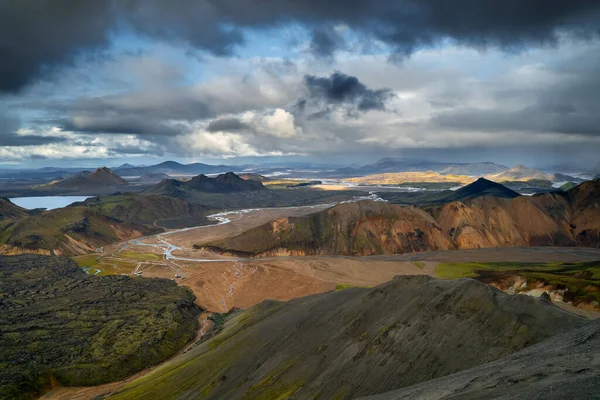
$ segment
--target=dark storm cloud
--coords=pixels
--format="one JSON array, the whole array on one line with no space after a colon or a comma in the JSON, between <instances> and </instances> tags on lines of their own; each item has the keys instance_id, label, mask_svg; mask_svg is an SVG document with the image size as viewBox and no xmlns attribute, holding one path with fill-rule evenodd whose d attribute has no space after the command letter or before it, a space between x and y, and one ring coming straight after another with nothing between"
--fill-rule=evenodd
<instances>
[{"instance_id":1,"label":"dark storm cloud","mask_svg":"<svg viewBox=\"0 0 600 400\"><path fill-rule=\"evenodd\" d=\"M330 26L323 27L318 27L313 30L310 45L310 49L312 53L318 56L328 57L332 56L335 51L344 47L345 42L342 36Z\"/></svg>"},{"instance_id":2,"label":"dark storm cloud","mask_svg":"<svg viewBox=\"0 0 600 400\"><path fill-rule=\"evenodd\" d=\"M165 151L162 147L154 145L147 147L134 146L117 144L117 145L108 149L109 155L113 156L124 155L146 155L163 156L165 155Z\"/></svg>"},{"instance_id":3,"label":"dark storm cloud","mask_svg":"<svg viewBox=\"0 0 600 400\"><path fill-rule=\"evenodd\" d=\"M233 118L220 118L212 121L208 124L207 131L210 132L235 132L250 129L250 127L239 119L231 117Z\"/></svg>"},{"instance_id":4,"label":"dark storm cloud","mask_svg":"<svg viewBox=\"0 0 600 400\"><path fill-rule=\"evenodd\" d=\"M158 38L223 55L231 54L244 40L242 29L279 26L287 22L296 22L313 29L312 48L318 54L331 54L342 42L322 27L338 24L344 24L367 40L376 39L391 46L395 55L404 56L423 46L433 45L445 39L452 39L458 43L479 48L496 47L514 50L527 46L553 44L562 30L583 37L598 35L600 4L597 0L459 0L455 1L439 0L289 0L269 1L247 0L175 0L171 1L149 0L103 0L91 1L69 0L0 0L0 60L0 92L17 92L47 69L70 62L83 51L102 49L107 45L111 34L123 26L143 35Z\"/></svg>"},{"instance_id":5,"label":"dark storm cloud","mask_svg":"<svg viewBox=\"0 0 600 400\"><path fill-rule=\"evenodd\" d=\"M172 136L178 135L182 132L175 127L170 126L159 120L151 119L145 119L140 116L136 116L116 115L112 117L98 116L90 116L63 121L59 125L63 130L86 134L131 134L143 136L145 135Z\"/></svg>"},{"instance_id":6,"label":"dark storm cloud","mask_svg":"<svg viewBox=\"0 0 600 400\"><path fill-rule=\"evenodd\" d=\"M346 107L349 113L362 112L374 110L385 110L385 103L394 96L393 92L389 89L380 89L376 90L370 89L360 82L356 77L347 75L340 72L334 72L330 77L319 77L311 75L305 75L304 81L308 94L307 99L303 99L298 102L298 108L303 109L312 103L316 103L321 105L323 109L315 112L313 116L324 116L333 104Z\"/></svg>"},{"instance_id":7,"label":"dark storm cloud","mask_svg":"<svg viewBox=\"0 0 600 400\"><path fill-rule=\"evenodd\" d=\"M18 135L9 133L7 134L0 134L0 146L14 147L21 146L36 146L48 144L58 143L62 143L67 141L67 139L63 137L46 136L34 135Z\"/></svg>"}]
</instances>

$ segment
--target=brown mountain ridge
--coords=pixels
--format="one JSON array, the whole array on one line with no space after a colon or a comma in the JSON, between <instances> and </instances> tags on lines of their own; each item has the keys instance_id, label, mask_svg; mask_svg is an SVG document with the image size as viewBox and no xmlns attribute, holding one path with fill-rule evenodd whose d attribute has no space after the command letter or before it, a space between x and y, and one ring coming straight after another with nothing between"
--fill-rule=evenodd
<instances>
[{"instance_id":1,"label":"brown mountain ridge","mask_svg":"<svg viewBox=\"0 0 600 400\"><path fill-rule=\"evenodd\" d=\"M420 251L494 247L525 246L577 246L600 247L600 181L589 181L566 192L549 193L535 196L522 196L498 184L481 179L462 189L461 200L448 203L435 210L435 218L421 209L369 201L339 205L323 211L300 217L280 218L227 239L206 243L197 243L196 248L206 248L221 253L250 256L295 255L362 255L391 254Z\"/></svg>"}]
</instances>

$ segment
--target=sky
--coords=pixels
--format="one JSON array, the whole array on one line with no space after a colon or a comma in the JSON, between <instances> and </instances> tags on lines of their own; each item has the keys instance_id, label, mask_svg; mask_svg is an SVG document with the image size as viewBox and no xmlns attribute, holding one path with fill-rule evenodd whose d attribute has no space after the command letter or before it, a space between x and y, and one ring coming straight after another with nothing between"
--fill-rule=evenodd
<instances>
[{"instance_id":1,"label":"sky","mask_svg":"<svg viewBox=\"0 0 600 400\"><path fill-rule=\"evenodd\" d=\"M230 164L278 162L365 164L383 157L406 157L453 162L493 161L510 166L521 164L542 167L588 168L600 163L600 3L596 0L328 0L92 0L0 0L0 165L18 167L86 165L148 164L168 160Z\"/></svg>"}]
</instances>

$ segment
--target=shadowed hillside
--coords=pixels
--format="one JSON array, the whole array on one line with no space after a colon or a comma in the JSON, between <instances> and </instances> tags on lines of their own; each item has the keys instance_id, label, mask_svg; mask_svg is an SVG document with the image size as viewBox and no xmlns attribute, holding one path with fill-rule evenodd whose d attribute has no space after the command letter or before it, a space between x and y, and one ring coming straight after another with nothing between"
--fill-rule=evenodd
<instances>
[{"instance_id":1,"label":"shadowed hillside","mask_svg":"<svg viewBox=\"0 0 600 400\"><path fill-rule=\"evenodd\" d=\"M136 278L121 276L94 277L88 275L72 261L64 258L28 255L11 257L0 256L0 377L0 399L29 399L32 395L57 383L72 386L95 385L124 378L136 372L169 358L194 337L198 326L197 317L199 310L194 304L195 299L191 291L168 280Z\"/></svg>"},{"instance_id":2,"label":"shadowed hillside","mask_svg":"<svg viewBox=\"0 0 600 400\"><path fill-rule=\"evenodd\" d=\"M4 198L0 198L0 220L11 220L23 218L29 216L29 211L14 204L9 200Z\"/></svg>"},{"instance_id":3,"label":"shadowed hillside","mask_svg":"<svg viewBox=\"0 0 600 400\"><path fill-rule=\"evenodd\" d=\"M497 398L520 400L527 400L535 398L551 400L574 399L598 399L600 376L600 320L589 323L578 329L561 334L497 361L444 377L395 391L362 398L364 400L464 399L475 400L485 400Z\"/></svg>"},{"instance_id":4,"label":"shadowed hillside","mask_svg":"<svg viewBox=\"0 0 600 400\"><path fill-rule=\"evenodd\" d=\"M537 299L525 296L511 296L471 279L444 281L424 276L404 276L372 289L355 288L296 299L285 303L266 301L234 317L226 323L225 329L213 338L147 375L128 384L111 398L118 399L137 399L156 398L167 399L200 397L210 399L272 399L283 398L306 399L347 399L394 390L461 371L496 360L562 332L581 326L584 320Z\"/></svg>"}]
</instances>

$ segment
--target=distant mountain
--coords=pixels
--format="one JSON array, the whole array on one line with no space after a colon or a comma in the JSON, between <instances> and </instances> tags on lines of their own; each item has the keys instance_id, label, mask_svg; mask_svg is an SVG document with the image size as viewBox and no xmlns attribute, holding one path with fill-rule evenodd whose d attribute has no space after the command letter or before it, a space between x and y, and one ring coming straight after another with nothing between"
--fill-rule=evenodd
<instances>
[{"instance_id":1,"label":"distant mountain","mask_svg":"<svg viewBox=\"0 0 600 400\"><path fill-rule=\"evenodd\" d=\"M584 325L586 320L532 297L506 294L472 279L439 280L426 276L398 276L391 281L373 288L353 288L314 295L285 302L265 301L250 309L230 316L221 332L162 365L142 377L134 378L122 389L110 395L114 400L135 399L191 398L200 392L205 399L352 399L407 387L486 364L510 355L522 349ZM593 379L594 371L588 369L588 361L573 360L573 370L563 374L566 380L561 391L570 399L567 389L578 373L589 377L589 385L597 390L597 380ZM540 375L533 375L527 382L536 383L554 370L553 364L543 364ZM467 390L472 386L483 387L479 382L482 378L465 381L459 388ZM517 373L514 380L499 380L509 388L523 381ZM597 341L597 334L577 335L581 342ZM445 397L441 395L419 397L418 393L408 399L437 399ZM588 360L596 359L597 348L590 348ZM565 352L558 359L569 360L570 353ZM536 363L535 352L528 360Z\"/></svg>"},{"instance_id":2,"label":"distant mountain","mask_svg":"<svg viewBox=\"0 0 600 400\"><path fill-rule=\"evenodd\" d=\"M454 164L440 171L443 174L463 175L474 176L481 176L491 174L496 174L508 170L508 167L490 162L481 162L479 163L468 163Z\"/></svg>"},{"instance_id":3,"label":"distant mountain","mask_svg":"<svg viewBox=\"0 0 600 400\"><path fill-rule=\"evenodd\" d=\"M348 167L335 170L334 173L340 176L362 176L370 174L374 174L392 172L422 172L433 171L445 174L480 176L492 173L496 173L508 169L507 167L489 162L467 163L457 163L433 162L419 159L401 158L393 158L388 157L380 159L378 162L358 167Z\"/></svg>"},{"instance_id":4,"label":"distant mountain","mask_svg":"<svg viewBox=\"0 0 600 400\"><path fill-rule=\"evenodd\" d=\"M362 201L363 202L342 204L320 212L300 217L281 218L244 232L238 236L214 242L200 244L196 247L206 247L214 251L239 255L260 256L289 255L357 255L392 254L417 251L454 249L455 245L449 237L441 231L431 216L422 210L412 207L403 207L382 202Z\"/></svg>"},{"instance_id":5,"label":"distant mountain","mask_svg":"<svg viewBox=\"0 0 600 400\"><path fill-rule=\"evenodd\" d=\"M136 168L135 166L128 163L125 163L113 169L116 171L120 170L121 169L125 169Z\"/></svg>"},{"instance_id":6,"label":"distant mountain","mask_svg":"<svg viewBox=\"0 0 600 400\"><path fill-rule=\"evenodd\" d=\"M194 163L185 165L172 161L165 161L165 162L155 165L143 167L136 167L119 169L119 174L123 176L140 176L149 173L163 173L171 175L188 175L207 174L218 173L244 168L239 166L238 167L223 165L211 165L199 163Z\"/></svg>"},{"instance_id":7,"label":"distant mountain","mask_svg":"<svg viewBox=\"0 0 600 400\"><path fill-rule=\"evenodd\" d=\"M185 182L173 179L166 179L158 184L147 189L142 193L146 194L159 194L174 197L185 198L185 193L190 191L214 193L225 193L249 191L256 191L265 189L261 182L250 180L245 180L231 172L225 174L221 174L214 178L210 178L202 174L195 177L190 180Z\"/></svg>"},{"instance_id":8,"label":"distant mountain","mask_svg":"<svg viewBox=\"0 0 600 400\"><path fill-rule=\"evenodd\" d=\"M237 175L241 178L245 180L250 180L262 182L266 182L271 180L271 179L262 175L254 173L245 173Z\"/></svg>"},{"instance_id":9,"label":"distant mountain","mask_svg":"<svg viewBox=\"0 0 600 400\"><path fill-rule=\"evenodd\" d=\"M41 187L57 189L80 190L84 190L115 187L126 186L130 184L107 167L102 167L90 173L86 171L74 175L59 181L55 181Z\"/></svg>"},{"instance_id":10,"label":"distant mountain","mask_svg":"<svg viewBox=\"0 0 600 400\"><path fill-rule=\"evenodd\" d=\"M527 167L523 165L519 165L515 167L499 173L486 176L486 178L496 182L509 181L520 181L543 180L552 182L575 181L582 181L571 176L558 173L552 174L548 174L532 168Z\"/></svg>"}]
</instances>

